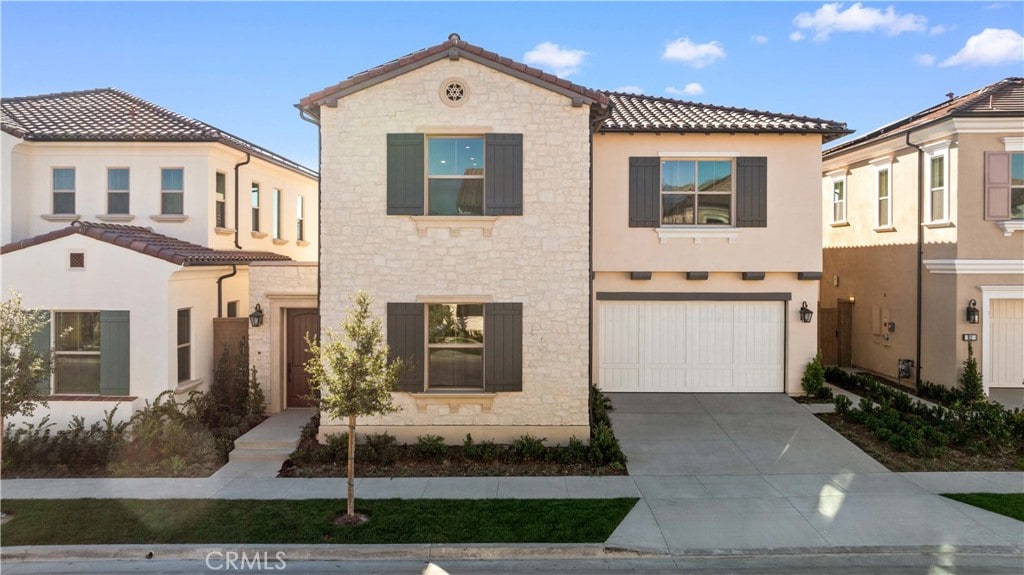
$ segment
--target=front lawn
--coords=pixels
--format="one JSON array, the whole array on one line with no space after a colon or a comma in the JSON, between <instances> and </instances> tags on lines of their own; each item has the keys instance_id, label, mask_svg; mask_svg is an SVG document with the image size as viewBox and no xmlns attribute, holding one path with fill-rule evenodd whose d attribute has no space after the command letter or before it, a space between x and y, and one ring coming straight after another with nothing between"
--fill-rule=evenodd
<instances>
[{"instance_id":1,"label":"front lawn","mask_svg":"<svg viewBox=\"0 0 1024 575\"><path fill-rule=\"evenodd\" d=\"M357 500L357 511L369 515L369 523L355 527L333 525L333 519L345 508L344 500L136 500L130 499L2 500L0 509L13 517L0 528L3 545L153 544L213 543L374 544L425 543L595 543L605 541L635 504L636 498L613 499L497 500Z\"/></svg>"},{"instance_id":2,"label":"front lawn","mask_svg":"<svg viewBox=\"0 0 1024 575\"><path fill-rule=\"evenodd\" d=\"M977 507L1016 519L1024 522L1024 494L1003 494L981 493L963 493L961 494L943 494L943 496L952 499Z\"/></svg>"}]
</instances>

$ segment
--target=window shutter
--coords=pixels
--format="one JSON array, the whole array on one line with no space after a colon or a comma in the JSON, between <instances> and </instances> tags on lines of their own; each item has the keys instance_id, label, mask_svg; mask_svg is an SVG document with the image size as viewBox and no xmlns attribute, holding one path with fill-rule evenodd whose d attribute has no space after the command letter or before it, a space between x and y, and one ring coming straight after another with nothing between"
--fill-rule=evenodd
<instances>
[{"instance_id":1,"label":"window shutter","mask_svg":"<svg viewBox=\"0 0 1024 575\"><path fill-rule=\"evenodd\" d=\"M32 348L42 357L43 361L51 361L51 326L50 311L41 310L36 312L40 318L46 322L40 331L36 332L32 337ZM51 377L47 376L44 380L38 383L36 389L37 393L47 396L51 394Z\"/></svg>"},{"instance_id":2,"label":"window shutter","mask_svg":"<svg viewBox=\"0 0 1024 575\"><path fill-rule=\"evenodd\" d=\"M387 215L424 215L425 176L424 134L387 134Z\"/></svg>"},{"instance_id":3,"label":"window shutter","mask_svg":"<svg viewBox=\"0 0 1024 575\"><path fill-rule=\"evenodd\" d=\"M1011 192L1010 188L1011 156L1010 152L985 152L985 220L1005 220L1010 219L1010 212Z\"/></svg>"},{"instance_id":4,"label":"window shutter","mask_svg":"<svg viewBox=\"0 0 1024 575\"><path fill-rule=\"evenodd\" d=\"M523 134L485 134L485 214L490 215L523 215Z\"/></svg>"},{"instance_id":5,"label":"window shutter","mask_svg":"<svg viewBox=\"0 0 1024 575\"><path fill-rule=\"evenodd\" d=\"M397 391L415 393L424 392L424 363L425 343L424 304L416 303L387 303L387 341L389 348L389 359L400 358L405 365L396 387Z\"/></svg>"},{"instance_id":6,"label":"window shutter","mask_svg":"<svg viewBox=\"0 0 1024 575\"><path fill-rule=\"evenodd\" d=\"M130 348L129 311L100 311L100 395L124 396L129 395L130 367Z\"/></svg>"},{"instance_id":7,"label":"window shutter","mask_svg":"<svg viewBox=\"0 0 1024 575\"><path fill-rule=\"evenodd\" d=\"M492 303L484 305L484 372L485 390L492 392L511 392L522 391L522 303Z\"/></svg>"},{"instance_id":8,"label":"window shutter","mask_svg":"<svg viewBox=\"0 0 1024 575\"><path fill-rule=\"evenodd\" d=\"M736 189L736 227L767 227L767 157L737 157Z\"/></svg>"},{"instance_id":9,"label":"window shutter","mask_svg":"<svg viewBox=\"0 0 1024 575\"><path fill-rule=\"evenodd\" d=\"M654 228L660 226L660 159L656 157L630 157L629 162L629 227L645 227Z\"/></svg>"}]
</instances>

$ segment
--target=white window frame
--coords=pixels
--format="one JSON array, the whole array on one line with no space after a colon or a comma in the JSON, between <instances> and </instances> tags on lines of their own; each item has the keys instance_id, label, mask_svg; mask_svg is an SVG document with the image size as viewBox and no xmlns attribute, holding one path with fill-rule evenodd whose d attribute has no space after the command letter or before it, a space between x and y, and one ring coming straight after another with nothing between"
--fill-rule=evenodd
<instances>
[{"instance_id":1,"label":"white window frame","mask_svg":"<svg viewBox=\"0 0 1024 575\"><path fill-rule=\"evenodd\" d=\"M830 223L834 226L843 226L848 225L848 210L849 190L847 176L847 171L844 167L844 169L827 174L829 178L829 192L830 201L829 203L832 207L830 214ZM835 199L835 189L837 183L841 183L843 191L843 198L840 202ZM836 219L836 206L842 205L842 218Z\"/></svg>"},{"instance_id":2,"label":"white window frame","mask_svg":"<svg viewBox=\"0 0 1024 575\"><path fill-rule=\"evenodd\" d=\"M894 231L893 212L893 182L892 157L886 157L871 161L875 169L874 179L875 199L875 226L874 230L878 232ZM887 174L887 195L886 199L888 203L887 214L887 222L883 224L879 216L880 212L880 206L882 201L881 192L880 179L883 172Z\"/></svg>"},{"instance_id":3,"label":"white window frame","mask_svg":"<svg viewBox=\"0 0 1024 575\"><path fill-rule=\"evenodd\" d=\"M305 225L304 210L304 197L301 195L296 195L296 241L300 242L305 240L305 230L304 223Z\"/></svg>"},{"instance_id":4,"label":"white window frame","mask_svg":"<svg viewBox=\"0 0 1024 575\"><path fill-rule=\"evenodd\" d=\"M925 180L924 225L947 225L952 221L951 214L951 184L949 176L950 170L950 141L941 141L921 147L924 152L925 158L924 180ZM938 219L932 218L933 208L932 198L934 190L932 185L931 166L933 160L941 157L943 161L943 185L942 189L943 209L943 217Z\"/></svg>"},{"instance_id":5,"label":"white window frame","mask_svg":"<svg viewBox=\"0 0 1024 575\"><path fill-rule=\"evenodd\" d=\"M272 220L271 224L272 230L272 239L278 240L283 239L281 226L282 216L282 191L278 188L272 188Z\"/></svg>"},{"instance_id":6,"label":"white window frame","mask_svg":"<svg viewBox=\"0 0 1024 575\"><path fill-rule=\"evenodd\" d=\"M130 193L131 185L131 171L130 167L122 166L108 166L106 171L107 179L107 195L106 216L126 216L131 214L131 197ZM115 170L127 172L128 180L128 189L110 189L110 173ZM128 198L128 211L121 213L122 212L115 213L110 210L111 194L125 194Z\"/></svg>"},{"instance_id":7,"label":"white window frame","mask_svg":"<svg viewBox=\"0 0 1024 575\"><path fill-rule=\"evenodd\" d=\"M168 166L160 168L160 187L161 191L160 202L160 216L182 216L186 213L184 202L185 197L184 194L185 183L184 178L186 169L182 166ZM164 172L169 170L179 170L181 173L181 189L164 189ZM168 194L180 194L181 198L181 212L177 213L165 212L164 197Z\"/></svg>"},{"instance_id":8,"label":"white window frame","mask_svg":"<svg viewBox=\"0 0 1024 575\"><path fill-rule=\"evenodd\" d=\"M214 219L215 227L223 229L227 228L228 217L227 210L227 173L219 171L215 171L214 184L214 194L215 204ZM223 215L223 221L217 222L217 212L219 206ZM218 185L220 180L224 182L223 190L218 189Z\"/></svg>"},{"instance_id":9,"label":"white window frame","mask_svg":"<svg viewBox=\"0 0 1024 575\"><path fill-rule=\"evenodd\" d=\"M192 351L193 335L192 308L180 308L176 310L175 319L175 377L179 385L193 380L193 356ZM181 338L179 316L182 312L186 312L188 317L188 327L187 340L183 343L177 342ZM181 379L181 350L186 348L188 351L188 370L187 377Z\"/></svg>"},{"instance_id":10,"label":"white window frame","mask_svg":"<svg viewBox=\"0 0 1024 575\"><path fill-rule=\"evenodd\" d=\"M76 214L78 210L77 197L77 169L73 166L53 166L51 169L51 214L66 216ZM62 189L58 190L56 187L56 170L70 170L74 181L74 186L70 189ZM57 193L71 196L75 209L70 212L56 212L56 197Z\"/></svg>"}]
</instances>

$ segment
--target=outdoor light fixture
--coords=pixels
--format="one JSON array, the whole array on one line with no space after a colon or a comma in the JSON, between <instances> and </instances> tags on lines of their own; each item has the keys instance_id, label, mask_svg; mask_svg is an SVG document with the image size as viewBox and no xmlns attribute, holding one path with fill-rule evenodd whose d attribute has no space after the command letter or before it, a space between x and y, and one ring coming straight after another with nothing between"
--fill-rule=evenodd
<instances>
[{"instance_id":1,"label":"outdoor light fixture","mask_svg":"<svg viewBox=\"0 0 1024 575\"><path fill-rule=\"evenodd\" d=\"M249 316L250 323L252 327L256 328L261 326L263 321L263 312L261 308L260 304L256 304L255 309Z\"/></svg>"},{"instance_id":2,"label":"outdoor light fixture","mask_svg":"<svg viewBox=\"0 0 1024 575\"><path fill-rule=\"evenodd\" d=\"M811 323L813 315L813 311L809 308L806 301L804 301L799 311L800 319L803 323Z\"/></svg>"},{"instance_id":3,"label":"outdoor light fixture","mask_svg":"<svg viewBox=\"0 0 1024 575\"><path fill-rule=\"evenodd\" d=\"M966 312L966 319L968 323L973 324L978 324L980 321L980 313L977 307L977 303L975 299L971 299L967 307Z\"/></svg>"}]
</instances>

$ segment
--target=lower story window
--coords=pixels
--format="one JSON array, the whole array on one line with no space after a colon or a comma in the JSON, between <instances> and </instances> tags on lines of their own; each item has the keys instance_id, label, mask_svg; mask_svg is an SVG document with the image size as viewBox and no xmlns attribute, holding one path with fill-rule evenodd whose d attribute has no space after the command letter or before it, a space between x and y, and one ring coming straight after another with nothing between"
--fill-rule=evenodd
<instances>
[{"instance_id":1,"label":"lower story window","mask_svg":"<svg viewBox=\"0 0 1024 575\"><path fill-rule=\"evenodd\" d=\"M190 320L190 309L179 309L177 313L177 373L179 382L186 381L191 379L191 353Z\"/></svg>"},{"instance_id":2,"label":"lower story window","mask_svg":"<svg viewBox=\"0 0 1024 575\"><path fill-rule=\"evenodd\" d=\"M54 374L55 392L59 394L99 394L101 378L101 359L100 355L101 327L100 312L55 312L56 337L54 353Z\"/></svg>"},{"instance_id":3,"label":"lower story window","mask_svg":"<svg viewBox=\"0 0 1024 575\"><path fill-rule=\"evenodd\" d=\"M429 388L438 389L482 389L484 370L484 324L482 304L429 304L427 318L427 378Z\"/></svg>"}]
</instances>

